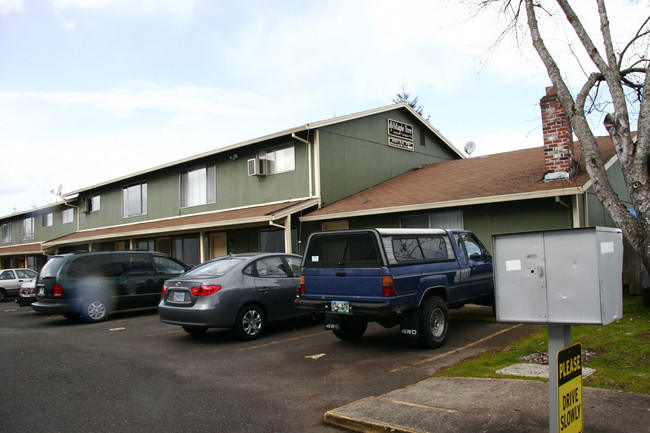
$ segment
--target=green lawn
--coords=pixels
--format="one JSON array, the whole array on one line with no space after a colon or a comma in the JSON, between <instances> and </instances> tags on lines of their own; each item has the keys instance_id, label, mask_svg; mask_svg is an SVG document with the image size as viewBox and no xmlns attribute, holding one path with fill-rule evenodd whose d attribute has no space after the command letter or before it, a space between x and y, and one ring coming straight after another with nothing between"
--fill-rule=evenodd
<instances>
[{"instance_id":1,"label":"green lawn","mask_svg":"<svg viewBox=\"0 0 650 433\"><path fill-rule=\"evenodd\" d=\"M572 326L572 343L582 343L583 354L587 351L590 356L583 357L583 367L595 368L596 372L583 380L584 386L650 394L650 308L644 307L640 297L624 296L624 314L621 320L602 326L589 325ZM450 368L437 372L435 376L513 378L495 373L498 369L514 364L523 362L521 358L541 351L547 351L548 343L547 326L541 326L538 330L511 344L482 354Z\"/></svg>"}]
</instances>

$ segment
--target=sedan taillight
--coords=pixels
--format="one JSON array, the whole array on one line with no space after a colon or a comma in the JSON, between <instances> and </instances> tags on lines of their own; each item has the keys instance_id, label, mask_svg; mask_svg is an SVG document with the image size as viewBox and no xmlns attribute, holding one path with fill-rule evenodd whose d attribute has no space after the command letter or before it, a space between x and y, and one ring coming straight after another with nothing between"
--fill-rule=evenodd
<instances>
[{"instance_id":1,"label":"sedan taillight","mask_svg":"<svg viewBox=\"0 0 650 433\"><path fill-rule=\"evenodd\" d=\"M191 290L193 296L208 296L213 294L219 291L222 287L223 286L217 285L204 285L200 286L192 287Z\"/></svg>"},{"instance_id":2,"label":"sedan taillight","mask_svg":"<svg viewBox=\"0 0 650 433\"><path fill-rule=\"evenodd\" d=\"M57 283L56 282L53 286L52 291L54 297L62 297L63 295L63 288Z\"/></svg>"},{"instance_id":3,"label":"sedan taillight","mask_svg":"<svg viewBox=\"0 0 650 433\"><path fill-rule=\"evenodd\" d=\"M168 289L168 286L164 285L162 287L162 293L163 295L167 293Z\"/></svg>"}]
</instances>

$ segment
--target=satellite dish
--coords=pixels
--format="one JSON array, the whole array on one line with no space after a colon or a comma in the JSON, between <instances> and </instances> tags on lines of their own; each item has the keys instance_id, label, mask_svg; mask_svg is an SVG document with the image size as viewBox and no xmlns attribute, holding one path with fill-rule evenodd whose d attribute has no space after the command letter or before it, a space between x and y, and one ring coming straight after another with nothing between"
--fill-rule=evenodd
<instances>
[{"instance_id":1,"label":"satellite dish","mask_svg":"<svg viewBox=\"0 0 650 433\"><path fill-rule=\"evenodd\" d=\"M474 152L476 148L476 144L472 141L470 141L466 143L464 147L465 152L470 156Z\"/></svg>"},{"instance_id":2,"label":"satellite dish","mask_svg":"<svg viewBox=\"0 0 650 433\"><path fill-rule=\"evenodd\" d=\"M57 189L56 195L60 197L62 193L62 184L60 184Z\"/></svg>"}]
</instances>

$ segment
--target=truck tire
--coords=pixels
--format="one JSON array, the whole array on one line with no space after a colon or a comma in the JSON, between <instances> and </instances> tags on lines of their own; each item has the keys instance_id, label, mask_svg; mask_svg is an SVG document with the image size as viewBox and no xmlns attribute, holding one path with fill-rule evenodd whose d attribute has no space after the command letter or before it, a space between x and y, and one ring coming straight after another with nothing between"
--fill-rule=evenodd
<instances>
[{"instance_id":1,"label":"truck tire","mask_svg":"<svg viewBox=\"0 0 650 433\"><path fill-rule=\"evenodd\" d=\"M419 327L419 341L420 345L426 348L437 348L443 346L446 341L449 322L449 315L446 303L442 298L435 296L426 297L420 308Z\"/></svg>"},{"instance_id":2,"label":"truck tire","mask_svg":"<svg viewBox=\"0 0 650 433\"><path fill-rule=\"evenodd\" d=\"M341 322L341 326L339 330L332 330L336 337L343 341L351 341L358 340L362 337L365 332L367 328L368 323L365 321L356 320L352 320L348 318L342 318Z\"/></svg>"}]
</instances>

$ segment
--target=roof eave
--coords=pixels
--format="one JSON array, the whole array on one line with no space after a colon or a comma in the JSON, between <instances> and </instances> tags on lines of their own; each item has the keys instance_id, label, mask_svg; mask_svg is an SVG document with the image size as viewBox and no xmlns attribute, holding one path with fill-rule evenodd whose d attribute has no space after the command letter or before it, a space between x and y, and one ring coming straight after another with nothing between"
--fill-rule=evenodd
<instances>
[{"instance_id":1,"label":"roof eave","mask_svg":"<svg viewBox=\"0 0 650 433\"><path fill-rule=\"evenodd\" d=\"M381 214L400 213L455 207L477 205L510 201L514 201L572 195L583 194L585 190L585 187L575 186L570 188L554 189L539 191L524 192L512 194L470 198L437 202L422 203L407 205L395 206L354 211L333 213L329 214L307 215L299 218L301 222L317 221L369 216Z\"/></svg>"}]
</instances>

